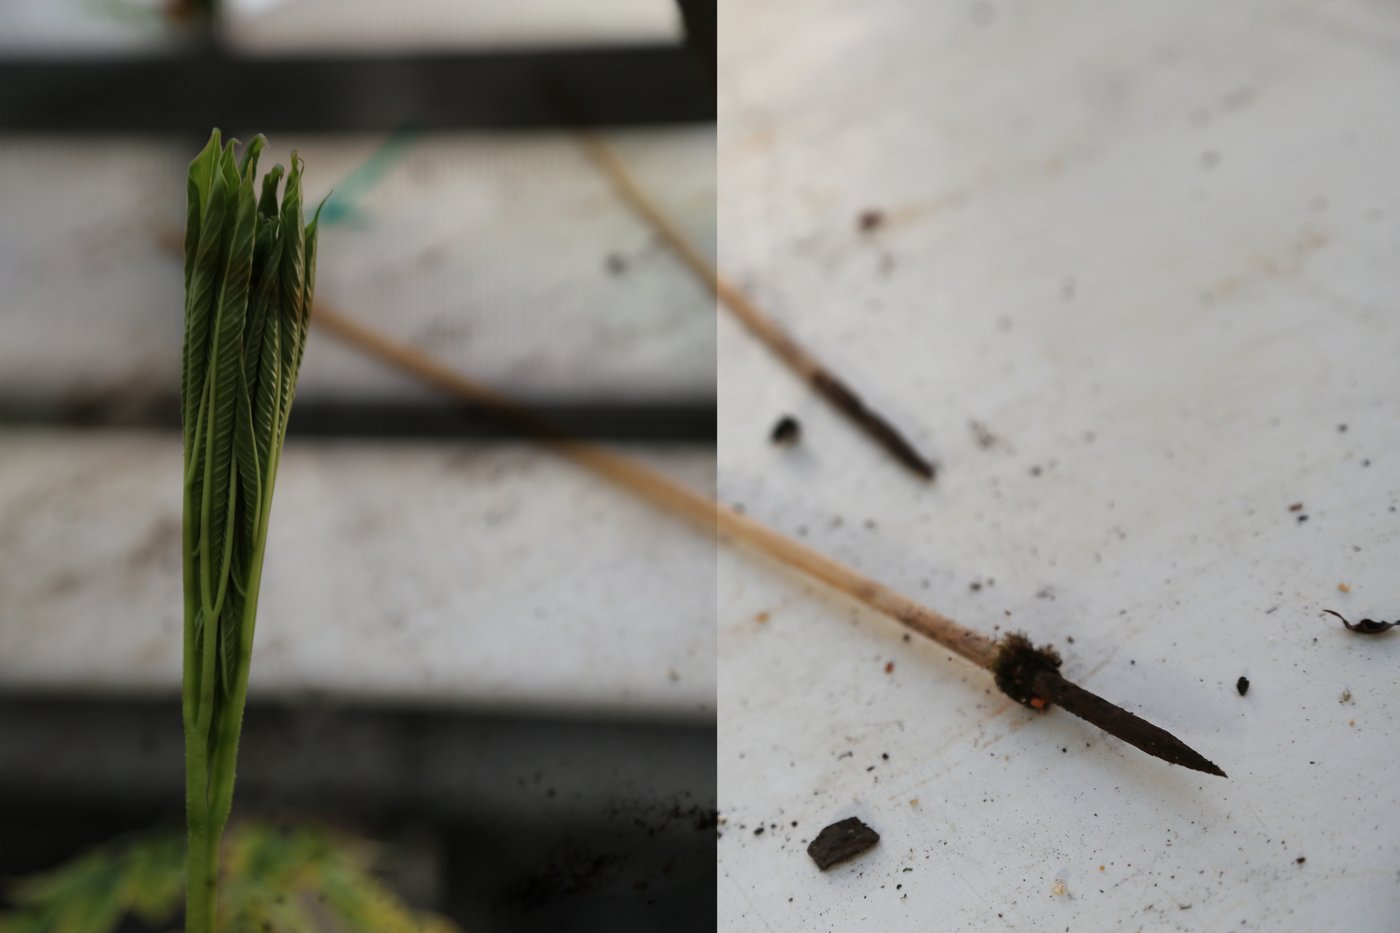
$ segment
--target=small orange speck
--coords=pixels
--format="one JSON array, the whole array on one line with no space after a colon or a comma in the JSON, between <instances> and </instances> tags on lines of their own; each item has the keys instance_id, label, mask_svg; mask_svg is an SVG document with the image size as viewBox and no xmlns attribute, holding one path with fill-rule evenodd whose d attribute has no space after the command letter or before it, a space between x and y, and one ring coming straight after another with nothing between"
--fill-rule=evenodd
<instances>
[{"instance_id":1,"label":"small orange speck","mask_svg":"<svg viewBox=\"0 0 1400 933\"><path fill-rule=\"evenodd\" d=\"M754 621L759 624L762 624L768 622L770 618L770 614L766 611L758 612L754 617Z\"/></svg>"},{"instance_id":2,"label":"small orange speck","mask_svg":"<svg viewBox=\"0 0 1400 933\"><path fill-rule=\"evenodd\" d=\"M1101 865L1098 866L1098 871L1103 872L1105 871L1105 866L1101 864Z\"/></svg>"},{"instance_id":3,"label":"small orange speck","mask_svg":"<svg viewBox=\"0 0 1400 933\"><path fill-rule=\"evenodd\" d=\"M1350 727L1355 727L1356 723L1354 719L1349 721L1349 723L1348 723Z\"/></svg>"},{"instance_id":4,"label":"small orange speck","mask_svg":"<svg viewBox=\"0 0 1400 933\"><path fill-rule=\"evenodd\" d=\"M919 798L913 798L909 800L909 805L912 807L917 807L919 804Z\"/></svg>"},{"instance_id":5,"label":"small orange speck","mask_svg":"<svg viewBox=\"0 0 1400 933\"><path fill-rule=\"evenodd\" d=\"M1340 583L1336 586L1338 590L1343 593L1349 593L1351 589L1350 585L1346 583Z\"/></svg>"},{"instance_id":6,"label":"small orange speck","mask_svg":"<svg viewBox=\"0 0 1400 933\"><path fill-rule=\"evenodd\" d=\"M1029 704L1034 708L1039 710L1045 708L1048 704L1044 699L1037 697L1032 697Z\"/></svg>"},{"instance_id":7,"label":"small orange speck","mask_svg":"<svg viewBox=\"0 0 1400 933\"><path fill-rule=\"evenodd\" d=\"M888 661L885 665L884 670L886 674L892 674L895 666L893 661Z\"/></svg>"}]
</instances>

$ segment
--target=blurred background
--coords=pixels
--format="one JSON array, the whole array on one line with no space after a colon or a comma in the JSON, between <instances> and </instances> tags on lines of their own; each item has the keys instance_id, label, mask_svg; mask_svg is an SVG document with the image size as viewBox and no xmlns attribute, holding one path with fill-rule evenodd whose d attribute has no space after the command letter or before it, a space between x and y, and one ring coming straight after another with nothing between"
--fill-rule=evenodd
<instances>
[{"instance_id":1,"label":"blurred background","mask_svg":"<svg viewBox=\"0 0 1400 933\"><path fill-rule=\"evenodd\" d=\"M0 878L50 866L117 832L182 822L179 696L181 626L178 364L182 322L181 260L186 165L215 126L240 139L267 134L266 167L295 148L306 161L308 200L324 197L317 300L533 406L582 437L611 444L700 489L714 488L715 326L711 299L621 201L578 144L578 124L593 126L704 255L716 254L713 5L692 14L691 42L674 0L451 2L16 0L0 9L0 636ZM714 544L703 536L540 449L506 426L391 372L313 328L281 470L268 548L235 813L324 822L384 842L390 882L412 903L446 913L469 930L711 929L714 917Z\"/></svg>"}]
</instances>

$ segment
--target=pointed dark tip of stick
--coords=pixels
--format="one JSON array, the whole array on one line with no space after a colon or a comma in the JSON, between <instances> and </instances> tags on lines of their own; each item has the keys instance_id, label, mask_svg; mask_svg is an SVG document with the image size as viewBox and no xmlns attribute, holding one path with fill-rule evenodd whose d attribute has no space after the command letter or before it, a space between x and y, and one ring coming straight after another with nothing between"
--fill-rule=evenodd
<instances>
[{"instance_id":1,"label":"pointed dark tip of stick","mask_svg":"<svg viewBox=\"0 0 1400 933\"><path fill-rule=\"evenodd\" d=\"M1033 688L1036 696L1060 707L1110 734L1159 759L1204 773L1229 778L1221 768L1166 731L1066 680L1053 670L1045 670L1035 674Z\"/></svg>"},{"instance_id":2,"label":"pointed dark tip of stick","mask_svg":"<svg viewBox=\"0 0 1400 933\"><path fill-rule=\"evenodd\" d=\"M903 465L924 479L932 482L936 476L936 466L916 450L910 442L880 414L870 408L854 391L835 375L823 369L818 369L808 377L816 390L856 423L859 427Z\"/></svg>"}]
</instances>

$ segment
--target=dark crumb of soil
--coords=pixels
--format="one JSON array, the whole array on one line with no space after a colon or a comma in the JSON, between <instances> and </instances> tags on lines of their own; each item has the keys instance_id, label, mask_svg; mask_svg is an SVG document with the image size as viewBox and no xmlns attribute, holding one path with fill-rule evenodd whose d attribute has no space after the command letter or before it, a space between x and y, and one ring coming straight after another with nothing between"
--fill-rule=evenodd
<instances>
[{"instance_id":1,"label":"dark crumb of soil","mask_svg":"<svg viewBox=\"0 0 1400 933\"><path fill-rule=\"evenodd\" d=\"M860 212L857 217L857 226L860 232L865 233L873 232L883 226L886 218L884 212L875 208L869 208Z\"/></svg>"},{"instance_id":2,"label":"dark crumb of soil","mask_svg":"<svg viewBox=\"0 0 1400 933\"><path fill-rule=\"evenodd\" d=\"M1361 634L1373 635L1380 634L1400 625L1400 621L1392 622L1379 621L1368 619L1362 619L1354 624L1338 613L1331 610L1322 611L1339 619L1348 630Z\"/></svg>"},{"instance_id":3,"label":"dark crumb of soil","mask_svg":"<svg viewBox=\"0 0 1400 933\"><path fill-rule=\"evenodd\" d=\"M820 870L824 871L837 864L861 854L873 847L879 840L879 834L854 816L825 827L809 845L807 851Z\"/></svg>"},{"instance_id":4,"label":"dark crumb of soil","mask_svg":"<svg viewBox=\"0 0 1400 933\"><path fill-rule=\"evenodd\" d=\"M1289 506L1288 509L1291 512L1300 512L1304 506L1302 502L1298 502Z\"/></svg>"},{"instance_id":5,"label":"dark crumb of soil","mask_svg":"<svg viewBox=\"0 0 1400 933\"><path fill-rule=\"evenodd\" d=\"M797 443L801 435L801 425L793 416L785 415L776 422L770 434L770 439L774 444L783 445L791 445Z\"/></svg>"},{"instance_id":6,"label":"dark crumb of soil","mask_svg":"<svg viewBox=\"0 0 1400 933\"><path fill-rule=\"evenodd\" d=\"M992 668L997 686L1010 698L1024 705L1039 709L1044 707L1045 701L1035 695L1032 687L1036 674L1043 671L1057 671L1061 664L1061 657L1049 645L1036 648L1023 633L1010 633L1000 641L997 655Z\"/></svg>"},{"instance_id":7,"label":"dark crumb of soil","mask_svg":"<svg viewBox=\"0 0 1400 933\"><path fill-rule=\"evenodd\" d=\"M1249 690L1250 682L1247 677L1242 676L1238 678L1236 685L1237 690L1240 696L1245 696Z\"/></svg>"},{"instance_id":8,"label":"dark crumb of soil","mask_svg":"<svg viewBox=\"0 0 1400 933\"><path fill-rule=\"evenodd\" d=\"M1301 857L1296 858L1296 864L1301 865L1306 862L1306 857L1299 856Z\"/></svg>"},{"instance_id":9,"label":"dark crumb of soil","mask_svg":"<svg viewBox=\"0 0 1400 933\"><path fill-rule=\"evenodd\" d=\"M888 661L885 665L884 670L886 674L892 674L895 666L894 661Z\"/></svg>"},{"instance_id":10,"label":"dark crumb of soil","mask_svg":"<svg viewBox=\"0 0 1400 933\"><path fill-rule=\"evenodd\" d=\"M608 273L615 276L620 275L626 271L627 265L626 259L620 253L611 253L606 257L605 264L605 268Z\"/></svg>"},{"instance_id":11,"label":"dark crumb of soil","mask_svg":"<svg viewBox=\"0 0 1400 933\"><path fill-rule=\"evenodd\" d=\"M1297 517L1297 522L1300 524L1306 522L1308 519L1308 515L1304 514L1299 514Z\"/></svg>"},{"instance_id":12,"label":"dark crumb of soil","mask_svg":"<svg viewBox=\"0 0 1400 933\"><path fill-rule=\"evenodd\" d=\"M765 827L760 826L755 829L753 834L756 836L761 836L765 831Z\"/></svg>"}]
</instances>

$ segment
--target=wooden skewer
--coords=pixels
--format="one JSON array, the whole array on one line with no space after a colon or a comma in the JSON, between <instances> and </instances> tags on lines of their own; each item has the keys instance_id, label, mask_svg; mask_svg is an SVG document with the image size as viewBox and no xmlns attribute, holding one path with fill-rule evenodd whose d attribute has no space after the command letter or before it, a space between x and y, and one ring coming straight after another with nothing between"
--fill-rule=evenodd
<instances>
[{"instance_id":1,"label":"wooden skewer","mask_svg":"<svg viewBox=\"0 0 1400 933\"><path fill-rule=\"evenodd\" d=\"M682 262L742 324L798 375L908 468L925 479L933 480L936 468L888 420L872 409L844 381L808 351L790 334L735 286L725 279L639 187L610 148L591 131L580 131L581 143L594 162L609 179L623 201L648 222Z\"/></svg>"},{"instance_id":2,"label":"wooden skewer","mask_svg":"<svg viewBox=\"0 0 1400 933\"><path fill-rule=\"evenodd\" d=\"M1200 771L1225 776L1223 771L1167 732L1069 682L1058 673L1060 659L1052 650L1033 648L1023 635L994 640L918 603L879 582L620 454L569 437L545 420L492 389L470 379L408 344L400 343L317 302L312 309L312 322L354 348L459 398L486 407L530 429L549 447L651 502L679 514L709 533L718 533L820 581L926 637L994 675L999 687L1015 700L1040 709L1052 702L1156 757Z\"/></svg>"}]
</instances>

